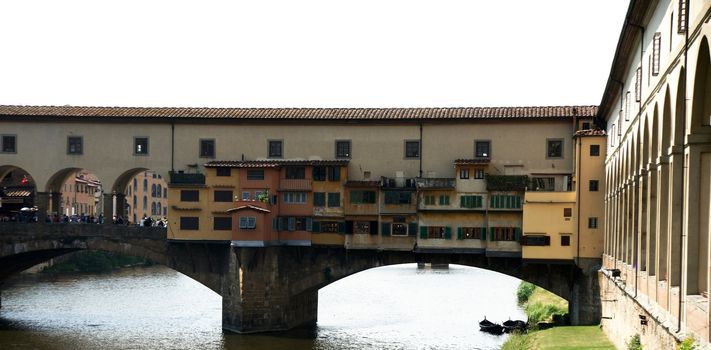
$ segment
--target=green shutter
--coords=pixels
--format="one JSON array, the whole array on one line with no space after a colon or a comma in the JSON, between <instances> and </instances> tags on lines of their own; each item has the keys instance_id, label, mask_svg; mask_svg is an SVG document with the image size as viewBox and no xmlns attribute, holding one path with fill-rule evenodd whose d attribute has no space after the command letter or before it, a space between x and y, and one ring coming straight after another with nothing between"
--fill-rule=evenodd
<instances>
[{"instance_id":1,"label":"green shutter","mask_svg":"<svg viewBox=\"0 0 711 350\"><path fill-rule=\"evenodd\" d=\"M492 241L493 243L495 236L495 231L494 227L490 227L490 241Z\"/></svg>"},{"instance_id":2,"label":"green shutter","mask_svg":"<svg viewBox=\"0 0 711 350\"><path fill-rule=\"evenodd\" d=\"M484 226L485 227L481 227L480 235L480 239L485 241L486 239L486 227Z\"/></svg>"},{"instance_id":3,"label":"green shutter","mask_svg":"<svg viewBox=\"0 0 711 350\"><path fill-rule=\"evenodd\" d=\"M445 226L444 238L447 239L451 239L452 237L451 227L447 226L446 228Z\"/></svg>"},{"instance_id":4,"label":"green shutter","mask_svg":"<svg viewBox=\"0 0 711 350\"><path fill-rule=\"evenodd\" d=\"M420 226L420 238L423 239L427 239L428 236L427 227L423 226Z\"/></svg>"},{"instance_id":5,"label":"green shutter","mask_svg":"<svg viewBox=\"0 0 711 350\"><path fill-rule=\"evenodd\" d=\"M384 222L383 222L381 226L381 232L382 236L390 236L391 227L390 223Z\"/></svg>"},{"instance_id":6,"label":"green shutter","mask_svg":"<svg viewBox=\"0 0 711 350\"><path fill-rule=\"evenodd\" d=\"M475 199L475 207L480 208L483 206L482 203L482 196L476 196Z\"/></svg>"},{"instance_id":7,"label":"green shutter","mask_svg":"<svg viewBox=\"0 0 711 350\"><path fill-rule=\"evenodd\" d=\"M338 232L341 233L345 233L346 231L346 226L345 222L338 222Z\"/></svg>"},{"instance_id":8,"label":"green shutter","mask_svg":"<svg viewBox=\"0 0 711 350\"><path fill-rule=\"evenodd\" d=\"M417 230L418 224L415 222L408 224L408 236L412 236L416 237L417 233Z\"/></svg>"},{"instance_id":9,"label":"green shutter","mask_svg":"<svg viewBox=\"0 0 711 350\"><path fill-rule=\"evenodd\" d=\"M460 196L460 208L465 208L465 196Z\"/></svg>"},{"instance_id":10,"label":"green shutter","mask_svg":"<svg viewBox=\"0 0 711 350\"><path fill-rule=\"evenodd\" d=\"M463 232L463 228L461 227L457 227L457 239L460 240L464 239Z\"/></svg>"},{"instance_id":11,"label":"green shutter","mask_svg":"<svg viewBox=\"0 0 711 350\"><path fill-rule=\"evenodd\" d=\"M519 227L515 227L517 228L514 228L515 237L515 241L520 242L521 238L521 229Z\"/></svg>"},{"instance_id":12,"label":"green shutter","mask_svg":"<svg viewBox=\"0 0 711 350\"><path fill-rule=\"evenodd\" d=\"M321 223L317 221L314 221L312 224L312 232L317 232L315 233L321 232Z\"/></svg>"}]
</instances>

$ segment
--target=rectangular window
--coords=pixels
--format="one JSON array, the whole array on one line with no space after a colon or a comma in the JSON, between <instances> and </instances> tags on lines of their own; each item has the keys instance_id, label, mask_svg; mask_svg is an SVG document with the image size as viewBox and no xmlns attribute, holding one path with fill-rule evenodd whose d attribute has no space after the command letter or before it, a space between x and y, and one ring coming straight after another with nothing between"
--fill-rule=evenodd
<instances>
[{"instance_id":1,"label":"rectangular window","mask_svg":"<svg viewBox=\"0 0 711 350\"><path fill-rule=\"evenodd\" d=\"M247 173L247 180L264 180L264 170L248 170Z\"/></svg>"},{"instance_id":2,"label":"rectangular window","mask_svg":"<svg viewBox=\"0 0 711 350\"><path fill-rule=\"evenodd\" d=\"M493 227L489 229L492 231L493 241L516 241L516 233L519 228L507 227Z\"/></svg>"},{"instance_id":3,"label":"rectangular window","mask_svg":"<svg viewBox=\"0 0 711 350\"><path fill-rule=\"evenodd\" d=\"M149 150L149 141L148 137L134 137L134 154L137 155L147 155Z\"/></svg>"},{"instance_id":4,"label":"rectangular window","mask_svg":"<svg viewBox=\"0 0 711 350\"><path fill-rule=\"evenodd\" d=\"M214 217L213 226L213 230L232 230L232 217Z\"/></svg>"},{"instance_id":5,"label":"rectangular window","mask_svg":"<svg viewBox=\"0 0 711 350\"><path fill-rule=\"evenodd\" d=\"M291 204L305 204L307 200L307 193L305 192L284 192L283 197L284 203Z\"/></svg>"},{"instance_id":6,"label":"rectangular window","mask_svg":"<svg viewBox=\"0 0 711 350\"><path fill-rule=\"evenodd\" d=\"M531 177L531 185L529 190L538 191L555 191L555 178L551 177Z\"/></svg>"},{"instance_id":7,"label":"rectangular window","mask_svg":"<svg viewBox=\"0 0 711 350\"><path fill-rule=\"evenodd\" d=\"M242 229L255 229L256 227L256 217L246 217L244 216L239 218L239 228Z\"/></svg>"},{"instance_id":8,"label":"rectangular window","mask_svg":"<svg viewBox=\"0 0 711 350\"><path fill-rule=\"evenodd\" d=\"M268 143L268 158L282 158L283 156L283 141L279 140L269 140Z\"/></svg>"},{"instance_id":9,"label":"rectangular window","mask_svg":"<svg viewBox=\"0 0 711 350\"><path fill-rule=\"evenodd\" d=\"M233 200L233 191L229 190L215 190L214 193L214 201L217 202L232 202Z\"/></svg>"},{"instance_id":10,"label":"rectangular window","mask_svg":"<svg viewBox=\"0 0 711 350\"><path fill-rule=\"evenodd\" d=\"M391 234L394 236L407 236L408 233L407 228L408 228L406 223L392 223L391 228Z\"/></svg>"},{"instance_id":11,"label":"rectangular window","mask_svg":"<svg viewBox=\"0 0 711 350\"><path fill-rule=\"evenodd\" d=\"M356 234L370 234L371 232L372 223L368 221L355 221L353 225L353 233ZM377 225L377 222L374 223Z\"/></svg>"},{"instance_id":12,"label":"rectangular window","mask_svg":"<svg viewBox=\"0 0 711 350\"><path fill-rule=\"evenodd\" d=\"M180 217L180 229L183 230L199 230L199 217Z\"/></svg>"},{"instance_id":13,"label":"rectangular window","mask_svg":"<svg viewBox=\"0 0 711 350\"><path fill-rule=\"evenodd\" d=\"M412 158L416 159L420 157L420 145L419 141L405 141L404 146L405 144L405 158Z\"/></svg>"},{"instance_id":14,"label":"rectangular window","mask_svg":"<svg viewBox=\"0 0 711 350\"><path fill-rule=\"evenodd\" d=\"M312 170L312 176L314 181L325 181L327 177L327 167L323 166L314 166Z\"/></svg>"},{"instance_id":15,"label":"rectangular window","mask_svg":"<svg viewBox=\"0 0 711 350\"><path fill-rule=\"evenodd\" d=\"M349 140L336 140L336 146L335 144L336 152L336 158L350 158L352 157L351 152L351 141Z\"/></svg>"},{"instance_id":16,"label":"rectangular window","mask_svg":"<svg viewBox=\"0 0 711 350\"><path fill-rule=\"evenodd\" d=\"M460 207L463 208L481 208L483 205L483 197L481 196L469 195L463 195L461 196L460 197Z\"/></svg>"},{"instance_id":17,"label":"rectangular window","mask_svg":"<svg viewBox=\"0 0 711 350\"><path fill-rule=\"evenodd\" d=\"M440 195L439 198L439 205L449 205L450 203L450 199L449 195Z\"/></svg>"},{"instance_id":18,"label":"rectangular window","mask_svg":"<svg viewBox=\"0 0 711 350\"><path fill-rule=\"evenodd\" d=\"M350 204L372 204L376 203L376 195L375 191L361 190L350 190Z\"/></svg>"},{"instance_id":19,"label":"rectangular window","mask_svg":"<svg viewBox=\"0 0 711 350\"><path fill-rule=\"evenodd\" d=\"M411 204L411 193L403 191L387 191L389 192L384 192L385 196L384 200L386 204L392 204L396 205Z\"/></svg>"},{"instance_id":20,"label":"rectangular window","mask_svg":"<svg viewBox=\"0 0 711 350\"><path fill-rule=\"evenodd\" d=\"M590 145L590 156L599 156L600 154L600 146L598 145Z\"/></svg>"},{"instance_id":21,"label":"rectangular window","mask_svg":"<svg viewBox=\"0 0 711 350\"><path fill-rule=\"evenodd\" d=\"M572 208L564 208L564 212L563 215L565 218L569 218L572 217Z\"/></svg>"},{"instance_id":22,"label":"rectangular window","mask_svg":"<svg viewBox=\"0 0 711 350\"><path fill-rule=\"evenodd\" d=\"M2 135L2 153L17 153L17 137L14 135Z\"/></svg>"},{"instance_id":23,"label":"rectangular window","mask_svg":"<svg viewBox=\"0 0 711 350\"><path fill-rule=\"evenodd\" d=\"M251 194L249 191L243 191L242 193L242 197L241 197L243 201L247 201L250 200Z\"/></svg>"},{"instance_id":24,"label":"rectangular window","mask_svg":"<svg viewBox=\"0 0 711 350\"><path fill-rule=\"evenodd\" d=\"M285 169L286 175L285 173L286 179L305 179L305 167L298 167L292 166L290 167L286 167Z\"/></svg>"},{"instance_id":25,"label":"rectangular window","mask_svg":"<svg viewBox=\"0 0 711 350\"><path fill-rule=\"evenodd\" d=\"M67 139L67 154L74 155L79 155L83 154L83 138L80 136L69 136Z\"/></svg>"},{"instance_id":26,"label":"rectangular window","mask_svg":"<svg viewBox=\"0 0 711 350\"><path fill-rule=\"evenodd\" d=\"M563 146L563 140L561 139L548 139L547 142L547 158L562 158Z\"/></svg>"},{"instance_id":27,"label":"rectangular window","mask_svg":"<svg viewBox=\"0 0 711 350\"><path fill-rule=\"evenodd\" d=\"M215 156L215 140L213 139L200 139L199 144L199 156L203 158L214 158Z\"/></svg>"},{"instance_id":28,"label":"rectangular window","mask_svg":"<svg viewBox=\"0 0 711 350\"><path fill-rule=\"evenodd\" d=\"M339 233L340 231L340 227L339 222L320 222L320 228L319 232L326 233Z\"/></svg>"},{"instance_id":29,"label":"rectangular window","mask_svg":"<svg viewBox=\"0 0 711 350\"><path fill-rule=\"evenodd\" d=\"M326 196L324 192L314 192L313 195L313 205L316 207L324 207L326 203Z\"/></svg>"},{"instance_id":30,"label":"rectangular window","mask_svg":"<svg viewBox=\"0 0 711 350\"><path fill-rule=\"evenodd\" d=\"M328 181L339 181L340 179L340 167L339 167L333 166L335 167L327 167L328 179Z\"/></svg>"},{"instance_id":31,"label":"rectangular window","mask_svg":"<svg viewBox=\"0 0 711 350\"><path fill-rule=\"evenodd\" d=\"M661 32L655 32L653 39L653 43L652 66L652 76L658 76L660 69L660 61L661 39Z\"/></svg>"},{"instance_id":32,"label":"rectangular window","mask_svg":"<svg viewBox=\"0 0 711 350\"><path fill-rule=\"evenodd\" d=\"M483 179L485 178L485 174L484 169L478 168L476 169L475 170L475 174L474 178L477 179Z\"/></svg>"},{"instance_id":33,"label":"rectangular window","mask_svg":"<svg viewBox=\"0 0 711 350\"><path fill-rule=\"evenodd\" d=\"M422 227L421 230L424 228L426 229L426 238L431 239L440 239L445 238L445 227L431 226L427 226L429 227Z\"/></svg>"},{"instance_id":34,"label":"rectangular window","mask_svg":"<svg viewBox=\"0 0 711 350\"><path fill-rule=\"evenodd\" d=\"M434 205L435 203L435 197L432 195L426 195L424 198L425 205Z\"/></svg>"},{"instance_id":35,"label":"rectangular window","mask_svg":"<svg viewBox=\"0 0 711 350\"><path fill-rule=\"evenodd\" d=\"M491 157L490 142L491 141L475 141L475 157L478 158L489 158Z\"/></svg>"},{"instance_id":36,"label":"rectangular window","mask_svg":"<svg viewBox=\"0 0 711 350\"><path fill-rule=\"evenodd\" d=\"M199 190L181 190L180 193L180 201L185 202L198 202L199 200Z\"/></svg>"},{"instance_id":37,"label":"rectangular window","mask_svg":"<svg viewBox=\"0 0 711 350\"><path fill-rule=\"evenodd\" d=\"M599 181L597 180L590 180L589 183L589 191L590 191L594 192L599 190Z\"/></svg>"},{"instance_id":38,"label":"rectangular window","mask_svg":"<svg viewBox=\"0 0 711 350\"><path fill-rule=\"evenodd\" d=\"M560 237L561 239L561 246L570 246L570 236L566 235L564 235Z\"/></svg>"},{"instance_id":39,"label":"rectangular window","mask_svg":"<svg viewBox=\"0 0 711 350\"><path fill-rule=\"evenodd\" d=\"M597 228L597 217L589 217L588 222L588 228L594 229Z\"/></svg>"},{"instance_id":40,"label":"rectangular window","mask_svg":"<svg viewBox=\"0 0 711 350\"><path fill-rule=\"evenodd\" d=\"M625 104L624 119L625 121L629 121L631 114L631 92L629 91L627 91L625 97Z\"/></svg>"},{"instance_id":41,"label":"rectangular window","mask_svg":"<svg viewBox=\"0 0 711 350\"><path fill-rule=\"evenodd\" d=\"M590 123L588 122L583 122L582 125L582 130L589 130L590 128Z\"/></svg>"},{"instance_id":42,"label":"rectangular window","mask_svg":"<svg viewBox=\"0 0 711 350\"><path fill-rule=\"evenodd\" d=\"M635 98L636 102L640 102L641 100L641 96L642 76L642 70L641 66L637 68L635 78Z\"/></svg>"},{"instance_id":43,"label":"rectangular window","mask_svg":"<svg viewBox=\"0 0 711 350\"><path fill-rule=\"evenodd\" d=\"M464 168L460 169L460 179L469 179L469 169L467 168Z\"/></svg>"},{"instance_id":44,"label":"rectangular window","mask_svg":"<svg viewBox=\"0 0 711 350\"><path fill-rule=\"evenodd\" d=\"M460 227L458 230L458 238L461 239L481 239L484 235L485 230L484 228L476 227Z\"/></svg>"},{"instance_id":45,"label":"rectangular window","mask_svg":"<svg viewBox=\"0 0 711 350\"><path fill-rule=\"evenodd\" d=\"M492 195L491 198L490 205L492 208L505 209L521 209L521 196L515 195Z\"/></svg>"},{"instance_id":46,"label":"rectangular window","mask_svg":"<svg viewBox=\"0 0 711 350\"><path fill-rule=\"evenodd\" d=\"M231 168L223 167L218 167L220 168L216 168L216 176L224 177L228 177L231 176Z\"/></svg>"},{"instance_id":47,"label":"rectangular window","mask_svg":"<svg viewBox=\"0 0 711 350\"><path fill-rule=\"evenodd\" d=\"M687 11L688 9L687 0L678 0L678 7L679 5L678 12L678 33L685 33L686 29L687 17Z\"/></svg>"},{"instance_id":48,"label":"rectangular window","mask_svg":"<svg viewBox=\"0 0 711 350\"><path fill-rule=\"evenodd\" d=\"M549 246L550 244L550 237L545 235L526 235L522 237L522 239L521 244L525 246Z\"/></svg>"},{"instance_id":49,"label":"rectangular window","mask_svg":"<svg viewBox=\"0 0 711 350\"><path fill-rule=\"evenodd\" d=\"M340 201L340 193L336 192L337 193L328 193L327 197L328 201L328 207L339 207L341 206Z\"/></svg>"}]
</instances>

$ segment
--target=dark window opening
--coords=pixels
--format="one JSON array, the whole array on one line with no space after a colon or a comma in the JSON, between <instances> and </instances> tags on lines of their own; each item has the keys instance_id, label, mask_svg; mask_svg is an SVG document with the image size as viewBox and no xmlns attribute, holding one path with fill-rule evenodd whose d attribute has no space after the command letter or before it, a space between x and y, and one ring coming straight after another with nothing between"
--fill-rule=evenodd
<instances>
[{"instance_id":1,"label":"dark window opening","mask_svg":"<svg viewBox=\"0 0 711 350\"><path fill-rule=\"evenodd\" d=\"M148 154L149 146L149 139L146 137L135 137L134 140L134 154L139 155L146 155Z\"/></svg>"},{"instance_id":2,"label":"dark window opening","mask_svg":"<svg viewBox=\"0 0 711 350\"><path fill-rule=\"evenodd\" d=\"M181 190L180 201L185 202L198 202L199 200L199 191L197 190Z\"/></svg>"},{"instance_id":3,"label":"dark window opening","mask_svg":"<svg viewBox=\"0 0 711 350\"><path fill-rule=\"evenodd\" d=\"M17 152L17 148L16 137L15 135L3 135L2 138L2 152L5 153L15 153Z\"/></svg>"},{"instance_id":4,"label":"dark window opening","mask_svg":"<svg viewBox=\"0 0 711 350\"><path fill-rule=\"evenodd\" d=\"M420 156L420 145L419 141L405 141L405 158L419 158Z\"/></svg>"},{"instance_id":5,"label":"dark window opening","mask_svg":"<svg viewBox=\"0 0 711 350\"><path fill-rule=\"evenodd\" d=\"M248 170L247 173L247 180L264 180L264 170Z\"/></svg>"},{"instance_id":6,"label":"dark window opening","mask_svg":"<svg viewBox=\"0 0 711 350\"><path fill-rule=\"evenodd\" d=\"M475 141L475 157L478 158L490 158L491 156L490 145L490 141Z\"/></svg>"},{"instance_id":7,"label":"dark window opening","mask_svg":"<svg viewBox=\"0 0 711 350\"><path fill-rule=\"evenodd\" d=\"M233 191L229 190L215 190L214 193L214 201L217 202L232 202L233 200Z\"/></svg>"},{"instance_id":8,"label":"dark window opening","mask_svg":"<svg viewBox=\"0 0 711 350\"><path fill-rule=\"evenodd\" d=\"M180 217L180 229L183 230L199 230L199 218L197 217Z\"/></svg>"},{"instance_id":9,"label":"dark window opening","mask_svg":"<svg viewBox=\"0 0 711 350\"><path fill-rule=\"evenodd\" d=\"M563 153L563 140L547 140L547 157L550 158L562 158Z\"/></svg>"},{"instance_id":10,"label":"dark window opening","mask_svg":"<svg viewBox=\"0 0 711 350\"><path fill-rule=\"evenodd\" d=\"M283 142L279 140L272 140L268 141L268 157L271 158L279 158L283 157Z\"/></svg>"},{"instance_id":11,"label":"dark window opening","mask_svg":"<svg viewBox=\"0 0 711 350\"><path fill-rule=\"evenodd\" d=\"M336 158L351 158L351 141L349 140L340 140L336 141Z\"/></svg>"},{"instance_id":12,"label":"dark window opening","mask_svg":"<svg viewBox=\"0 0 711 350\"><path fill-rule=\"evenodd\" d=\"M69 136L67 139L67 154L73 154L78 155L83 154L83 138L79 136Z\"/></svg>"},{"instance_id":13,"label":"dark window opening","mask_svg":"<svg viewBox=\"0 0 711 350\"><path fill-rule=\"evenodd\" d=\"M228 176L226 177L231 176L231 168L221 167L217 168L216 169L216 176L221 176L223 177Z\"/></svg>"},{"instance_id":14,"label":"dark window opening","mask_svg":"<svg viewBox=\"0 0 711 350\"><path fill-rule=\"evenodd\" d=\"M590 156L599 156L600 154L600 146L598 145L590 145Z\"/></svg>"},{"instance_id":15,"label":"dark window opening","mask_svg":"<svg viewBox=\"0 0 711 350\"><path fill-rule=\"evenodd\" d=\"M232 217L214 217L213 230L232 230Z\"/></svg>"},{"instance_id":16,"label":"dark window opening","mask_svg":"<svg viewBox=\"0 0 711 350\"><path fill-rule=\"evenodd\" d=\"M285 173L286 179L305 179L305 167L287 167L285 168L286 174Z\"/></svg>"},{"instance_id":17,"label":"dark window opening","mask_svg":"<svg viewBox=\"0 0 711 350\"><path fill-rule=\"evenodd\" d=\"M215 156L215 140L209 139L201 139L200 142L200 147L199 151L200 157L207 158L214 158Z\"/></svg>"}]
</instances>

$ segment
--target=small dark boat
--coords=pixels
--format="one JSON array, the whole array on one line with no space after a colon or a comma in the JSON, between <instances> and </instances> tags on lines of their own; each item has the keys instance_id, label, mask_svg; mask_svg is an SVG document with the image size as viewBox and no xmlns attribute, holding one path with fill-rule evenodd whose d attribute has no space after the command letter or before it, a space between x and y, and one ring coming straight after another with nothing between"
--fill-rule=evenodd
<instances>
[{"instance_id":1,"label":"small dark boat","mask_svg":"<svg viewBox=\"0 0 711 350\"><path fill-rule=\"evenodd\" d=\"M527 324L525 321L519 320L509 320L507 321L506 321L502 324L504 332L509 333L515 331L521 332L525 332L526 328L527 328Z\"/></svg>"},{"instance_id":2,"label":"small dark boat","mask_svg":"<svg viewBox=\"0 0 711 350\"><path fill-rule=\"evenodd\" d=\"M496 335L499 335L503 333L503 328L501 325L488 321L485 317L485 319L479 322L480 330L481 331Z\"/></svg>"}]
</instances>

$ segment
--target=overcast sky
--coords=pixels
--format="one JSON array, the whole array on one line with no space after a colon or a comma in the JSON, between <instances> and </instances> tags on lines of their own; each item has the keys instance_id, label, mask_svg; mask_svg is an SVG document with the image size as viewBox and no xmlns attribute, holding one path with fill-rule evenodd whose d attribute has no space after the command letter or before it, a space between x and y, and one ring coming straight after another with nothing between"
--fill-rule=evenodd
<instances>
[{"instance_id":1,"label":"overcast sky","mask_svg":"<svg viewBox=\"0 0 711 350\"><path fill-rule=\"evenodd\" d=\"M459 0L368 0L346 1L330 0L282 1L80 0L47 1L17 0L0 2L0 104L127 106L257 107L413 107L508 106L594 104L600 103L628 3L624 0L511 0L501 1Z\"/></svg>"}]
</instances>

